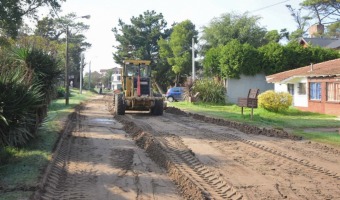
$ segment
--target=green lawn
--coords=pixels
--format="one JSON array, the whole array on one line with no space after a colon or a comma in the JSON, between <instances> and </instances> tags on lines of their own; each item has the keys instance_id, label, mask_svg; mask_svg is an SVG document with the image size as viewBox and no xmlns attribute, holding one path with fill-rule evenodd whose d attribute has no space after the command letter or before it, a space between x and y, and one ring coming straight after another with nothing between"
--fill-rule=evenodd
<instances>
[{"instance_id":1,"label":"green lawn","mask_svg":"<svg viewBox=\"0 0 340 200\"><path fill-rule=\"evenodd\" d=\"M49 108L48 117L42 125L38 132L37 137L32 140L28 146L21 148L8 147L0 154L2 162L0 166L0 188L3 187L0 191L0 200L21 199L27 199L31 195L35 188L43 171L51 158L53 148L63 127L62 126L62 121L65 120L68 115L74 111L74 107L84 101L92 97L94 93L85 91L80 95L78 90L71 90L71 93L68 106L65 105L65 99L58 99L52 102ZM9 192L3 192L3 190L7 190Z\"/></svg>"},{"instance_id":2,"label":"green lawn","mask_svg":"<svg viewBox=\"0 0 340 200\"><path fill-rule=\"evenodd\" d=\"M215 105L199 103L179 102L172 102L167 105L170 106L176 107L185 111L197 113L210 116L246 123L262 127L284 129L297 135L302 136L306 139L322 142L334 145L340 146L340 134L337 132L313 132L305 131L305 129L318 128L340 128L340 120L335 116L320 114L319 113L303 112L296 109L292 108L284 112L276 113L267 111L261 108L254 109L253 121L250 118L251 108L244 108L244 116L241 115L241 108L236 105Z\"/></svg>"}]
</instances>

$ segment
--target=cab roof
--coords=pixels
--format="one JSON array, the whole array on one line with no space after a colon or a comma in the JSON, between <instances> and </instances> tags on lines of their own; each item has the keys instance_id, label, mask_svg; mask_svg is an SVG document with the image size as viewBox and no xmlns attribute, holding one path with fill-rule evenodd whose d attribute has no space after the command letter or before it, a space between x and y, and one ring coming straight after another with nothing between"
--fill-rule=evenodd
<instances>
[{"instance_id":1,"label":"cab roof","mask_svg":"<svg viewBox=\"0 0 340 200\"><path fill-rule=\"evenodd\" d=\"M140 65L138 64L150 65L151 61L147 60L124 60L124 64L129 64Z\"/></svg>"}]
</instances>

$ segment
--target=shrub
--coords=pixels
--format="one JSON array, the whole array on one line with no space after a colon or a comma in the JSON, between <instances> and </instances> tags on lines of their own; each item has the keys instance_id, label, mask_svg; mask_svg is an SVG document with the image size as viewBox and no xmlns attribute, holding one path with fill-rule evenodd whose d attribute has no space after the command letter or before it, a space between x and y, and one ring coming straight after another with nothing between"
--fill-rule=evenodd
<instances>
[{"instance_id":1,"label":"shrub","mask_svg":"<svg viewBox=\"0 0 340 200\"><path fill-rule=\"evenodd\" d=\"M276 92L272 90L269 90L263 93L258 96L258 101L259 107L261 107L269 111L276 112L287 110L292 103L292 95L286 92Z\"/></svg>"},{"instance_id":2,"label":"shrub","mask_svg":"<svg viewBox=\"0 0 340 200\"><path fill-rule=\"evenodd\" d=\"M65 97L66 91L65 87L58 87L57 90L57 98L61 98Z\"/></svg>"},{"instance_id":3,"label":"shrub","mask_svg":"<svg viewBox=\"0 0 340 200\"><path fill-rule=\"evenodd\" d=\"M0 132L0 146L7 146L5 145L17 146L25 144L28 140L34 136L32 130L34 130L36 126L37 122L37 115L36 110L41 104L41 98L44 96L41 92L41 85L37 84L26 84L23 74L26 71L19 67L15 69L4 70L0 72L0 101L1 109Z\"/></svg>"},{"instance_id":4,"label":"shrub","mask_svg":"<svg viewBox=\"0 0 340 200\"><path fill-rule=\"evenodd\" d=\"M209 103L215 103L220 104L225 103L226 91L226 89L222 83L212 79L199 79L194 82L194 83L192 87L192 94L197 94L195 93L199 92L198 99L201 101Z\"/></svg>"}]
</instances>

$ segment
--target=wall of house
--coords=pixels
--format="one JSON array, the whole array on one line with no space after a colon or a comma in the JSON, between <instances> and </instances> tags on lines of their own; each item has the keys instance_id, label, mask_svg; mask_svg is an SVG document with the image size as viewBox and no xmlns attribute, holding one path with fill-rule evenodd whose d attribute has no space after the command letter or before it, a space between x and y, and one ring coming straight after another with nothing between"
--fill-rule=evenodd
<instances>
[{"instance_id":1,"label":"wall of house","mask_svg":"<svg viewBox=\"0 0 340 200\"><path fill-rule=\"evenodd\" d=\"M340 82L340 78L339 77L336 77L332 78L312 78L307 81L310 82L320 82L321 84L321 100L308 100L308 107L306 108L298 108L305 111L315 112L340 116L340 102L331 102L327 101L327 87L326 83L329 82ZM309 95L309 89L307 92L308 92Z\"/></svg>"},{"instance_id":2,"label":"wall of house","mask_svg":"<svg viewBox=\"0 0 340 200\"><path fill-rule=\"evenodd\" d=\"M277 92L288 92L287 88L287 84L283 84L275 83L274 86L274 90Z\"/></svg>"},{"instance_id":3,"label":"wall of house","mask_svg":"<svg viewBox=\"0 0 340 200\"><path fill-rule=\"evenodd\" d=\"M115 90L120 89L121 85L121 80L118 80L118 77L122 78L120 77L121 75L121 68L114 68L113 73L111 79L111 85L112 90Z\"/></svg>"},{"instance_id":4,"label":"wall of house","mask_svg":"<svg viewBox=\"0 0 340 200\"><path fill-rule=\"evenodd\" d=\"M294 78L296 79L291 79L289 82L289 84L294 84L293 104L293 106L298 107L307 108L308 106L308 88L307 79L305 78ZM288 87L286 83L275 83L274 88L275 91L278 92L288 92ZM306 83L306 94L303 95L298 93L299 90L298 85L299 87L299 83Z\"/></svg>"},{"instance_id":5,"label":"wall of house","mask_svg":"<svg viewBox=\"0 0 340 200\"><path fill-rule=\"evenodd\" d=\"M240 79L226 79L227 95L227 101L231 103L237 103L238 98L241 97L247 97L250 88L256 88L260 89L260 93L261 93L268 90L273 90L274 88L274 84L266 82L266 79L264 74L258 74L254 76L250 76L242 75L241 74Z\"/></svg>"}]
</instances>

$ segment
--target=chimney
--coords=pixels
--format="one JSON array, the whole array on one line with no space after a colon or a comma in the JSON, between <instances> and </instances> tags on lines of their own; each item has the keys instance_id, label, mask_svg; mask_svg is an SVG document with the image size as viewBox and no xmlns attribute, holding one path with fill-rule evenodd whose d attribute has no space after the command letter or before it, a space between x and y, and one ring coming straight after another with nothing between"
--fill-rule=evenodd
<instances>
[{"instance_id":1,"label":"chimney","mask_svg":"<svg viewBox=\"0 0 340 200\"><path fill-rule=\"evenodd\" d=\"M314 24L316 25L312 25L309 29L309 33L310 37L314 37L322 35L324 32L324 25L322 24Z\"/></svg>"}]
</instances>

